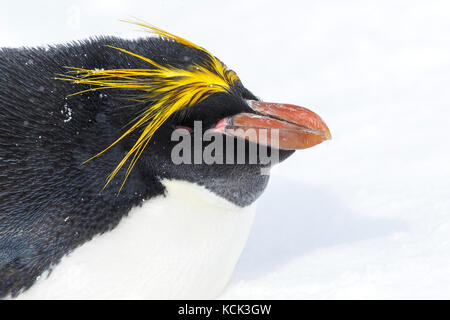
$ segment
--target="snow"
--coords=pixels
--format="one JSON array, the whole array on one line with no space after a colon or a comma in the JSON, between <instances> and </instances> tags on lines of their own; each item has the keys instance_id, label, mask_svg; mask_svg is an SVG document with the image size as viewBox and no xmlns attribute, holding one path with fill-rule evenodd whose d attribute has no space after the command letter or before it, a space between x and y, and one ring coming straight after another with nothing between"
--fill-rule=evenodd
<instances>
[{"instance_id":1,"label":"snow","mask_svg":"<svg viewBox=\"0 0 450 320\"><path fill-rule=\"evenodd\" d=\"M70 122L72 119L73 112L71 108L70 107L69 108L67 103L65 103L62 110L61 109L61 114L65 116L64 123Z\"/></svg>"},{"instance_id":2,"label":"snow","mask_svg":"<svg viewBox=\"0 0 450 320\"><path fill-rule=\"evenodd\" d=\"M383 1L371 2L345 1L254 1L218 3L198 1L80 1L78 5L54 1L26 2L22 0L8 3L8 8L0 11L0 46L9 46L53 44L103 34L131 37L144 36L132 27L116 21L122 18L138 17L189 39L207 48L235 70L248 88L266 101L294 103L312 109L325 120L334 139L311 149L301 151L274 169L268 189L261 198L253 229L229 287L220 298L271 298L331 299L342 298L450 298L450 147L448 129L450 122L450 22L448 15L450 4L446 1Z\"/></svg>"}]
</instances>

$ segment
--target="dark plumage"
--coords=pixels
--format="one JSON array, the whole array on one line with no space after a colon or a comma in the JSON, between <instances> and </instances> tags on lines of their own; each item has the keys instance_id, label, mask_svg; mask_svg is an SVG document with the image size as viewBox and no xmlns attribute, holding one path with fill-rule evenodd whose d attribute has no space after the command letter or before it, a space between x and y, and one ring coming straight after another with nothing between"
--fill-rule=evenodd
<instances>
[{"instance_id":1,"label":"dark plumage","mask_svg":"<svg viewBox=\"0 0 450 320\"><path fill-rule=\"evenodd\" d=\"M70 44L41 48L1 49L0 55L0 296L15 295L31 286L39 275L56 264L65 255L94 236L112 230L132 207L139 205L142 201L164 193L160 178L181 179L197 183L240 206L252 204L265 188L268 176L260 175L260 165L174 165L170 160L170 149L176 142L170 142L170 135L175 126L192 126L193 120L203 120L204 131L225 117L242 112L253 112L243 99L257 99L238 81L231 93L217 93L192 108L176 113L159 129L144 152L121 192L117 194L124 177L124 170L120 171L108 187L102 191L106 178L135 142L137 133L133 133L104 154L83 165L82 163L108 146L123 132L123 128L145 108L144 104L130 102L133 92L116 89L86 93L70 97L68 95L83 89L78 85L54 79L56 75L68 72L63 66L74 66L89 69L146 68L145 62L104 46L113 45L150 58L161 64L182 65L197 62L202 52L175 42L156 38L133 40L105 37ZM282 158L288 157L293 151L282 151Z\"/></svg>"}]
</instances>

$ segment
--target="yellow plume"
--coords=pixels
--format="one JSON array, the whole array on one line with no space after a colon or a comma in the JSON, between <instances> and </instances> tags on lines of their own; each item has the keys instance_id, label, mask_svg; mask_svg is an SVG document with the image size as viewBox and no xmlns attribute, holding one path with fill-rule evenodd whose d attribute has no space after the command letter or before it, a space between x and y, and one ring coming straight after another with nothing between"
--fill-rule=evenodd
<instances>
[{"instance_id":1,"label":"yellow plume","mask_svg":"<svg viewBox=\"0 0 450 320\"><path fill-rule=\"evenodd\" d=\"M179 68L169 65L163 66L150 59L121 48L111 46L107 46L140 59L151 65L152 69L133 69L89 70L81 68L69 67L70 71L64 75L59 75L59 80L69 81L73 83L89 85L94 87L72 94L74 95L92 91L116 88L139 90L145 92L143 96L133 100L141 102L148 102L149 106L121 136L105 149L83 163L85 163L102 154L138 128L143 130L134 145L107 178L104 188L108 185L127 161L132 158L126 171L124 180L118 192L120 192L137 161L155 132L173 113L183 108L193 106L216 92L230 92L233 83L239 80L237 74L230 70L209 52L187 40L153 26L139 22L125 21L143 27L149 32L172 40L204 52L206 57L201 63L191 65L187 68Z\"/></svg>"}]
</instances>

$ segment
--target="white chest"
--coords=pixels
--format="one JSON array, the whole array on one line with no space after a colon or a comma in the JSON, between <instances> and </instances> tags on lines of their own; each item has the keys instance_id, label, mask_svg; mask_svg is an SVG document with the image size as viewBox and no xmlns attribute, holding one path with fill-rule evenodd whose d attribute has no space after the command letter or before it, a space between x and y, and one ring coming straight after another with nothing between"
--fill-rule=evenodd
<instances>
[{"instance_id":1,"label":"white chest","mask_svg":"<svg viewBox=\"0 0 450 320\"><path fill-rule=\"evenodd\" d=\"M108 299L173 298L184 299L213 298L219 294L227 284L247 239L254 216L255 205L245 208L237 207L197 185L180 181L166 180L167 196L153 199L134 209L110 232L98 236L75 250L61 261L49 275L43 274L33 287L21 294L18 298L31 299L80 299Z\"/></svg>"}]
</instances>

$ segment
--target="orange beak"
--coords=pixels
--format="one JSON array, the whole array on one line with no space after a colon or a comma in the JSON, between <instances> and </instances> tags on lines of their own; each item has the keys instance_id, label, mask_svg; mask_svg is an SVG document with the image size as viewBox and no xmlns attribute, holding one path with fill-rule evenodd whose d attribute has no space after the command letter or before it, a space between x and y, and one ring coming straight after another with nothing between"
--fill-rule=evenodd
<instances>
[{"instance_id":1,"label":"orange beak","mask_svg":"<svg viewBox=\"0 0 450 320\"><path fill-rule=\"evenodd\" d=\"M257 113L241 113L221 120L213 130L225 134L245 139L260 144L272 146L285 150L292 150L309 148L331 138L331 134L329 129L323 120L315 113L305 108L299 106L288 104L261 102L263 101L248 100L249 107Z\"/></svg>"}]
</instances>

